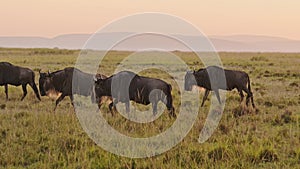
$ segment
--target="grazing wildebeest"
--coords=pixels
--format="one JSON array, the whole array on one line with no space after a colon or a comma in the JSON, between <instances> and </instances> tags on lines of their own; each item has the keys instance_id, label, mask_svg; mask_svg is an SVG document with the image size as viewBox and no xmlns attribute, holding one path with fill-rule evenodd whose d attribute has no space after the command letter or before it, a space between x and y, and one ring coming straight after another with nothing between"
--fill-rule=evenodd
<instances>
[{"instance_id":1,"label":"grazing wildebeest","mask_svg":"<svg viewBox=\"0 0 300 169\"><path fill-rule=\"evenodd\" d=\"M243 91L247 93L246 103L247 107L249 102L250 98L251 98L252 105L254 109L255 107L253 99L253 95L251 91L250 80L248 74L242 71L228 70L215 66L208 66L207 68L201 69L197 71L190 72L190 71L186 73L185 78L185 90L190 91L192 90L192 86L195 85L205 88L205 92L201 106L201 108L204 104L204 103L207 98L210 91L214 91L218 99L219 103L221 103L219 94L218 90L220 89L225 90L232 90L236 87L241 97L241 103L243 100L244 96ZM222 73L225 72L226 86L224 84L218 83L218 79L222 78L221 73ZM212 89L211 82L209 77L209 73L216 80L215 83L215 87L216 88Z\"/></svg>"},{"instance_id":2,"label":"grazing wildebeest","mask_svg":"<svg viewBox=\"0 0 300 169\"><path fill-rule=\"evenodd\" d=\"M71 67L69 67L65 68L65 69L50 73L41 73L40 71L39 86L41 95L44 96L46 95L50 97L56 97L56 104L54 110L56 109L59 102L63 100L65 96L69 96L71 100L72 105L74 106L73 103L73 95L76 94L86 96L91 96L92 102L96 101L95 100L94 92L93 88L94 84L94 75L80 71L79 69ZM97 78L105 78L105 76L103 75L96 75Z\"/></svg>"},{"instance_id":3,"label":"grazing wildebeest","mask_svg":"<svg viewBox=\"0 0 300 169\"><path fill-rule=\"evenodd\" d=\"M157 114L157 105L159 101L162 101L166 106L169 111L169 115L176 117L174 110L171 92L172 88L171 85L159 79L151 78L140 76L132 72L128 71L123 71L109 77L105 79L99 79L95 80L95 90L96 98L99 98L103 96L110 96L114 99L112 103L110 103L109 107L111 111L114 106L119 102L125 103L126 108L126 112L129 113L130 111L130 100L140 104L147 105L152 103L153 115Z\"/></svg>"},{"instance_id":4,"label":"grazing wildebeest","mask_svg":"<svg viewBox=\"0 0 300 169\"><path fill-rule=\"evenodd\" d=\"M41 101L37 86L36 85L34 81L35 77L35 75L33 71L28 68L25 68L13 65L11 63L5 62L0 62L0 86L3 86L3 84L5 88L6 100L8 100L8 84L16 86L22 85L23 93L21 100L23 100L27 94L27 90L26 87L28 83L32 88L33 89L36 96Z\"/></svg>"}]
</instances>

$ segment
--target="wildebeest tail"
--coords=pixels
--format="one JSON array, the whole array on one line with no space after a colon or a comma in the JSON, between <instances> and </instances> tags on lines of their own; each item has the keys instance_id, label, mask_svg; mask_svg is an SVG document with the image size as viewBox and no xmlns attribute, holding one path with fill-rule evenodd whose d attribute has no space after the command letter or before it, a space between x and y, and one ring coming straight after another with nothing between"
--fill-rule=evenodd
<instances>
[{"instance_id":1,"label":"wildebeest tail","mask_svg":"<svg viewBox=\"0 0 300 169\"><path fill-rule=\"evenodd\" d=\"M250 94L249 98L250 97L252 104L253 108L255 108L254 100L252 90L251 92L251 88L250 79L248 75L248 89Z\"/></svg>"},{"instance_id":2,"label":"wildebeest tail","mask_svg":"<svg viewBox=\"0 0 300 169\"><path fill-rule=\"evenodd\" d=\"M172 91L172 87L169 83L168 86L168 87L170 91Z\"/></svg>"},{"instance_id":3,"label":"wildebeest tail","mask_svg":"<svg viewBox=\"0 0 300 169\"><path fill-rule=\"evenodd\" d=\"M248 86L247 86L249 91L251 94L252 95L251 87L250 80L249 76L247 74L247 80Z\"/></svg>"},{"instance_id":4,"label":"wildebeest tail","mask_svg":"<svg viewBox=\"0 0 300 169\"><path fill-rule=\"evenodd\" d=\"M167 108L170 112L169 111L170 114L169 115L176 118L175 110L173 106L173 99L171 94L172 88L173 87L169 84L168 83L169 92L167 98L167 105L166 103Z\"/></svg>"}]
</instances>

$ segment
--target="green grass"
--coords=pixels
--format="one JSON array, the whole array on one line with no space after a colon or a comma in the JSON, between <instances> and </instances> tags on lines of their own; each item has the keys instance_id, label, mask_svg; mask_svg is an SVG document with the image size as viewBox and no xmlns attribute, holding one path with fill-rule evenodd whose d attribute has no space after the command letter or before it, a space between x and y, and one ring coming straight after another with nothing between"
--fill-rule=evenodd
<instances>
[{"instance_id":1,"label":"green grass","mask_svg":"<svg viewBox=\"0 0 300 169\"><path fill-rule=\"evenodd\" d=\"M219 125L211 137L203 145L197 142L201 130L206 118L210 103L206 102L205 106L199 109L198 117L196 122L191 130L181 143L163 154L149 158L141 159L132 159L115 155L105 151L94 143L83 130L70 103L69 98L64 99L54 113L54 101L44 96L41 102L37 101L31 89L28 88L28 95L21 103L20 99L22 95L21 87L9 86L9 101L5 101L4 87L0 87L0 168L113 168L297 168L300 164L300 97L299 93L300 77L299 67L300 59L300 54L295 53L219 53L225 68L245 71L250 75L254 99L258 109L257 111L240 106L238 92L234 91L227 93L227 100L225 110ZM36 82L38 82L38 70L47 71L53 71L74 65L80 52L76 50L42 49L14 49L0 48L0 60L33 69L36 74ZM102 110L103 115L114 128L127 135L138 137L144 137L157 134L168 128L174 120L169 118L166 111L154 122L147 124L132 123L118 114L113 118L105 105ZM107 54L100 66L99 71L107 75L111 75L116 67L123 65L122 60L133 52L125 52L112 51ZM155 69L140 72L144 75L163 79L175 86L172 93L176 108L180 105L178 89L173 79L162 71ZM192 53L175 51L174 53L182 58L190 68L199 68L204 66ZM151 108L146 106L134 105L139 109L145 110ZM130 66L140 66L140 64L156 64L148 62ZM185 70L178 69L173 71L180 72Z\"/></svg>"}]
</instances>

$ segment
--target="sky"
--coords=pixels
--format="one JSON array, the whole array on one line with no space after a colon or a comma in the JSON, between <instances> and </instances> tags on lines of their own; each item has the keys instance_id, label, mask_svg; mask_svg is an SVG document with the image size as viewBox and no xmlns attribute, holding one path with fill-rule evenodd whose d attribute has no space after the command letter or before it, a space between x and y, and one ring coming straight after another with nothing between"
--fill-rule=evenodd
<instances>
[{"instance_id":1,"label":"sky","mask_svg":"<svg viewBox=\"0 0 300 169\"><path fill-rule=\"evenodd\" d=\"M94 33L102 27L119 18L137 13L148 12L159 12L180 17L195 26L207 35L232 35L239 34L262 35L281 37L298 40L300 40L300 0L288 0L284 1L280 0L213 0L208 1L194 0L98 0L0 0L0 36L30 36L53 37L64 34L83 33Z\"/></svg>"}]
</instances>

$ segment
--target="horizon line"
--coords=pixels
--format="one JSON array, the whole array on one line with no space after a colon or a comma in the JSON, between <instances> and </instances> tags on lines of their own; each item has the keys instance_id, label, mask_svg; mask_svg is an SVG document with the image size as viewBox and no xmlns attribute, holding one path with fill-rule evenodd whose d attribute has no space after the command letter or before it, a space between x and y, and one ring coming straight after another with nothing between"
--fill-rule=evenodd
<instances>
[{"instance_id":1,"label":"horizon line","mask_svg":"<svg viewBox=\"0 0 300 169\"><path fill-rule=\"evenodd\" d=\"M228 37L241 36L251 36L271 38L277 38L289 40L294 41L300 41L300 39L295 39L288 37L277 35L258 34L250 34L238 33L236 34L213 34L204 36L204 37L211 38L217 37L219 38L224 37L224 38ZM39 38L50 39L54 39L61 36L70 35L87 35L91 36L98 33L67 33L63 34L60 34L53 36L32 35L0 35L1 38ZM119 33L130 33L128 32L101 32L100 34ZM175 35L188 36L195 37L198 35L191 35L177 34L173 34L171 35Z\"/></svg>"}]
</instances>

